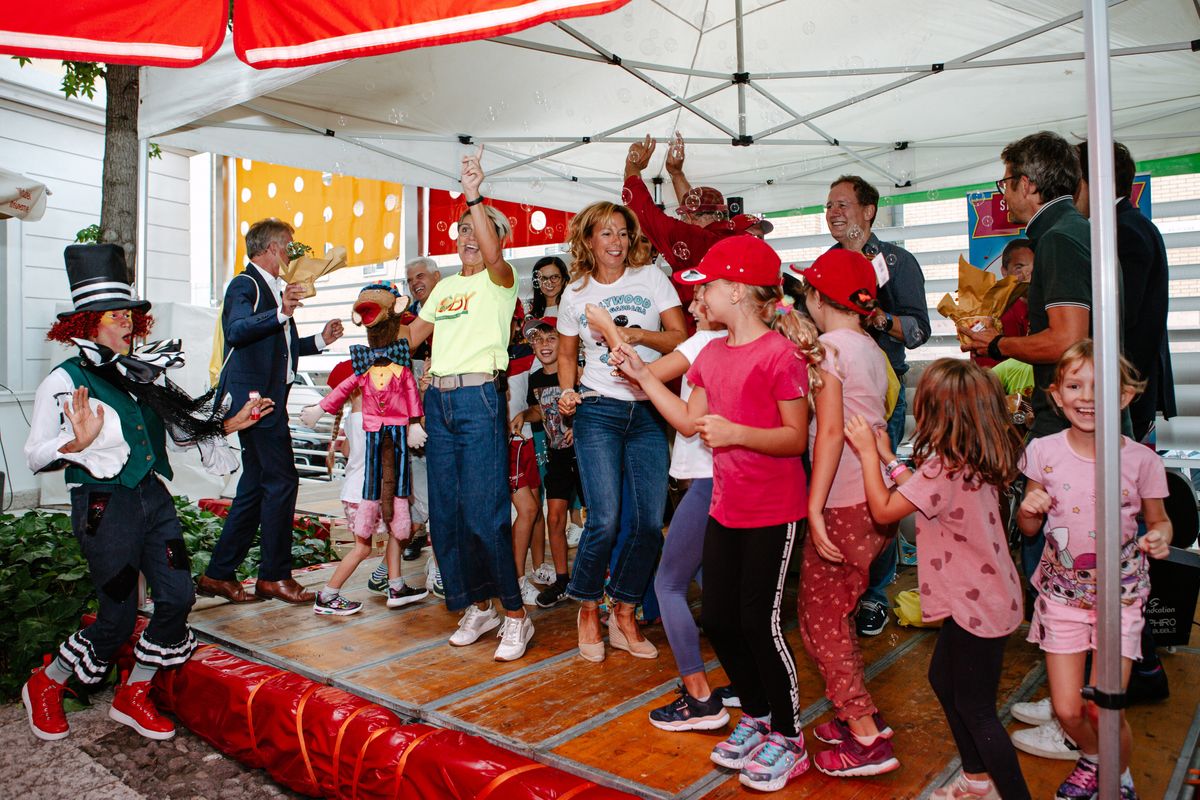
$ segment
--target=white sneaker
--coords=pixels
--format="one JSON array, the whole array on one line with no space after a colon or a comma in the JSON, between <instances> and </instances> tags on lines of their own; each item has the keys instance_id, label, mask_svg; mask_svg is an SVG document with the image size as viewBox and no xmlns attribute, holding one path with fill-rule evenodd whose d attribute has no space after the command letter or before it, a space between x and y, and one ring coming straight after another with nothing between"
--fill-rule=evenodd
<instances>
[{"instance_id":1,"label":"white sneaker","mask_svg":"<svg viewBox=\"0 0 1200 800\"><path fill-rule=\"evenodd\" d=\"M534 630L531 619L527 615L521 618L516 618L505 616L498 635L501 640L495 652L494 659L498 661L513 661L519 659L525 654L528 643L532 637Z\"/></svg>"},{"instance_id":2,"label":"white sneaker","mask_svg":"<svg viewBox=\"0 0 1200 800\"><path fill-rule=\"evenodd\" d=\"M557 578L557 574L554 565L549 562L545 562L531 573L531 579L536 583L546 586L553 584Z\"/></svg>"},{"instance_id":3,"label":"white sneaker","mask_svg":"<svg viewBox=\"0 0 1200 800\"><path fill-rule=\"evenodd\" d=\"M522 576L519 580L519 588L523 605L535 605L540 591L531 581L529 576Z\"/></svg>"},{"instance_id":4,"label":"white sneaker","mask_svg":"<svg viewBox=\"0 0 1200 800\"><path fill-rule=\"evenodd\" d=\"M426 580L425 585L427 590L439 598L444 598L445 594L440 569L436 561L431 557L426 563Z\"/></svg>"},{"instance_id":5,"label":"white sneaker","mask_svg":"<svg viewBox=\"0 0 1200 800\"><path fill-rule=\"evenodd\" d=\"M467 609L460 621L457 631L448 639L450 644L456 646L464 646L474 643L483 634L499 626L502 621L498 613L489 605L488 610L481 610L476 606L472 604Z\"/></svg>"},{"instance_id":6,"label":"white sneaker","mask_svg":"<svg viewBox=\"0 0 1200 800\"><path fill-rule=\"evenodd\" d=\"M1019 702L1014 704L1011 709L1011 714L1014 719L1027 724L1040 726L1054 719L1051 698L1047 697L1041 700L1033 702Z\"/></svg>"},{"instance_id":7,"label":"white sneaker","mask_svg":"<svg viewBox=\"0 0 1200 800\"><path fill-rule=\"evenodd\" d=\"M566 529L566 538L568 547L577 547L581 538L583 531L582 527L573 523L568 522Z\"/></svg>"},{"instance_id":8,"label":"white sneaker","mask_svg":"<svg viewBox=\"0 0 1200 800\"><path fill-rule=\"evenodd\" d=\"M1066 735L1057 720L1051 720L1050 722L1036 727L1014 731L1011 735L1012 742L1016 748L1032 755L1046 758L1071 761L1077 760L1080 755L1078 748Z\"/></svg>"}]
</instances>

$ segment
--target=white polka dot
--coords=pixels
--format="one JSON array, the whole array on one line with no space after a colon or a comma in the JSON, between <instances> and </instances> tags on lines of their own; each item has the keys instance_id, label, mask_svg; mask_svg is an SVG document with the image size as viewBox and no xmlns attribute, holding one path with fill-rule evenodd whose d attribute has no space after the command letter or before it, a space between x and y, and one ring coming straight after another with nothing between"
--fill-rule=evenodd
<instances>
[{"instance_id":1,"label":"white polka dot","mask_svg":"<svg viewBox=\"0 0 1200 800\"><path fill-rule=\"evenodd\" d=\"M325 222L330 222L332 218L333 214L332 208L329 206L325 206L323 214L323 218Z\"/></svg>"},{"instance_id":2,"label":"white polka dot","mask_svg":"<svg viewBox=\"0 0 1200 800\"><path fill-rule=\"evenodd\" d=\"M304 182L302 177L297 176L294 181L294 190L299 193L303 191L304 187Z\"/></svg>"},{"instance_id":3,"label":"white polka dot","mask_svg":"<svg viewBox=\"0 0 1200 800\"><path fill-rule=\"evenodd\" d=\"M241 194L241 202L245 203L249 202L252 196L251 191L248 187L243 187Z\"/></svg>"},{"instance_id":4,"label":"white polka dot","mask_svg":"<svg viewBox=\"0 0 1200 800\"><path fill-rule=\"evenodd\" d=\"M450 226L448 230L448 234L451 240L457 240L458 236L458 223L454 221Z\"/></svg>"},{"instance_id":5,"label":"white polka dot","mask_svg":"<svg viewBox=\"0 0 1200 800\"><path fill-rule=\"evenodd\" d=\"M243 170L247 171L251 170L253 161L247 158L243 158L241 162L242 168Z\"/></svg>"},{"instance_id":6,"label":"white polka dot","mask_svg":"<svg viewBox=\"0 0 1200 800\"><path fill-rule=\"evenodd\" d=\"M333 247L332 243L326 241L325 246L325 252L328 253L331 249L332 251Z\"/></svg>"},{"instance_id":7,"label":"white polka dot","mask_svg":"<svg viewBox=\"0 0 1200 800\"><path fill-rule=\"evenodd\" d=\"M332 182L333 177L332 173L328 172L322 172L322 182L324 186L330 186Z\"/></svg>"},{"instance_id":8,"label":"white polka dot","mask_svg":"<svg viewBox=\"0 0 1200 800\"><path fill-rule=\"evenodd\" d=\"M277 193L277 187L274 182L270 182L267 187L267 194L269 198L274 198Z\"/></svg>"},{"instance_id":9,"label":"white polka dot","mask_svg":"<svg viewBox=\"0 0 1200 800\"><path fill-rule=\"evenodd\" d=\"M297 211L294 217L293 227L298 228L302 227L304 217L303 212Z\"/></svg>"},{"instance_id":10,"label":"white polka dot","mask_svg":"<svg viewBox=\"0 0 1200 800\"><path fill-rule=\"evenodd\" d=\"M241 234L244 236L248 231L250 227L248 221L242 221L240 227Z\"/></svg>"},{"instance_id":11,"label":"white polka dot","mask_svg":"<svg viewBox=\"0 0 1200 800\"><path fill-rule=\"evenodd\" d=\"M355 254L360 254L364 248L364 242L361 237L357 237L354 242L354 250Z\"/></svg>"},{"instance_id":12,"label":"white polka dot","mask_svg":"<svg viewBox=\"0 0 1200 800\"><path fill-rule=\"evenodd\" d=\"M399 200L398 196L394 194L388 194L385 199L385 209L388 211L393 211L397 207Z\"/></svg>"},{"instance_id":13,"label":"white polka dot","mask_svg":"<svg viewBox=\"0 0 1200 800\"><path fill-rule=\"evenodd\" d=\"M530 225L534 231L542 231L546 226L547 222L545 213L541 210L535 210L530 217Z\"/></svg>"},{"instance_id":14,"label":"white polka dot","mask_svg":"<svg viewBox=\"0 0 1200 800\"><path fill-rule=\"evenodd\" d=\"M449 191L450 199L455 200L460 197L462 193L459 191Z\"/></svg>"},{"instance_id":15,"label":"white polka dot","mask_svg":"<svg viewBox=\"0 0 1200 800\"><path fill-rule=\"evenodd\" d=\"M395 241L395 236L393 232L389 232L385 235L383 243L384 248L388 250L392 249Z\"/></svg>"},{"instance_id":16,"label":"white polka dot","mask_svg":"<svg viewBox=\"0 0 1200 800\"><path fill-rule=\"evenodd\" d=\"M359 200L354 203L353 212L354 216L359 217L363 215L365 208L364 204L362 200Z\"/></svg>"}]
</instances>

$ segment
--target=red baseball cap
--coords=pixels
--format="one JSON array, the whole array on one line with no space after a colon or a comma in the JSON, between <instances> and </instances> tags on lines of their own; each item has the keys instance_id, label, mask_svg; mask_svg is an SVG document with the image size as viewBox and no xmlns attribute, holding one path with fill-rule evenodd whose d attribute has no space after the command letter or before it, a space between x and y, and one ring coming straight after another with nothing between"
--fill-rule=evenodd
<instances>
[{"instance_id":1,"label":"red baseball cap","mask_svg":"<svg viewBox=\"0 0 1200 800\"><path fill-rule=\"evenodd\" d=\"M737 214L730 221L733 229L735 233L745 233L751 228L757 227L762 230L763 235L771 233L774 228L773 224L769 220L752 215L746 214Z\"/></svg>"},{"instance_id":2,"label":"red baseball cap","mask_svg":"<svg viewBox=\"0 0 1200 800\"><path fill-rule=\"evenodd\" d=\"M556 316L548 316L540 318L531 316L527 316L522 325L522 334L524 338L528 339L531 335L533 331L540 327L548 327L552 330L556 329Z\"/></svg>"},{"instance_id":3,"label":"red baseball cap","mask_svg":"<svg viewBox=\"0 0 1200 800\"><path fill-rule=\"evenodd\" d=\"M330 372L327 379L327 385L331 387L336 387L343 381L353 375L353 368L350 360L345 360L337 364Z\"/></svg>"},{"instance_id":4,"label":"red baseball cap","mask_svg":"<svg viewBox=\"0 0 1200 800\"><path fill-rule=\"evenodd\" d=\"M701 284L721 279L749 285L776 286L781 282L780 270L781 260L772 247L760 238L747 234L730 236L715 243L703 257L697 267L684 270L674 275L672 279L681 284Z\"/></svg>"},{"instance_id":5,"label":"red baseball cap","mask_svg":"<svg viewBox=\"0 0 1200 800\"><path fill-rule=\"evenodd\" d=\"M681 215L685 213L697 214L702 213L726 212L728 207L721 192L713 187L700 186L691 188L680 201L680 205L676 208L676 214Z\"/></svg>"},{"instance_id":6,"label":"red baseball cap","mask_svg":"<svg viewBox=\"0 0 1200 800\"><path fill-rule=\"evenodd\" d=\"M842 248L834 248L819 256L806 270L799 270L793 265L789 269L801 275L805 282L830 299L864 316L872 312L864 306L877 297L876 275L871 262L859 253Z\"/></svg>"}]
</instances>

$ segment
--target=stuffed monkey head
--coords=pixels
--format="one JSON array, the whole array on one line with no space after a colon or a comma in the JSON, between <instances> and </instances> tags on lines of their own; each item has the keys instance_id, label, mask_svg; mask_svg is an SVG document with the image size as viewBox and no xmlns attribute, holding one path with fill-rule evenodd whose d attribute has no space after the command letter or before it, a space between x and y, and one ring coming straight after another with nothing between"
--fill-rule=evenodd
<instances>
[{"instance_id":1,"label":"stuffed monkey head","mask_svg":"<svg viewBox=\"0 0 1200 800\"><path fill-rule=\"evenodd\" d=\"M401 294L395 285L388 281L365 286L361 291L353 307L351 320L356 324L366 328L368 344L373 347L386 346L397 339L401 326L401 316L410 303L410 298Z\"/></svg>"}]
</instances>

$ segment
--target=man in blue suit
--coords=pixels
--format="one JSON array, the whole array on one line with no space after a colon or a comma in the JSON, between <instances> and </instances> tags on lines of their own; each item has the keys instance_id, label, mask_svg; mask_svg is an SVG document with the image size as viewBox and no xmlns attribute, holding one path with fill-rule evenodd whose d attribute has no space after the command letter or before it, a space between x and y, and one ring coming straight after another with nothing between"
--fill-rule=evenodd
<instances>
[{"instance_id":1,"label":"man in blue suit","mask_svg":"<svg viewBox=\"0 0 1200 800\"><path fill-rule=\"evenodd\" d=\"M340 319L329 320L321 333L301 339L292 316L304 292L299 284L285 284L279 276L288 263L288 246L293 240L293 227L273 217L254 223L245 235L248 266L232 279L225 293L222 320L226 354L217 397L232 396L231 408L241 409L252 390L284 409L300 356L317 354L344 334ZM267 416L258 424L239 433L244 472L207 570L197 581L198 593L222 596L236 603L255 600L236 579L235 572L251 548L256 530L261 526L261 557L254 595L294 603L312 603L315 597L292 578L291 540L298 481L287 418L286 413Z\"/></svg>"}]
</instances>

